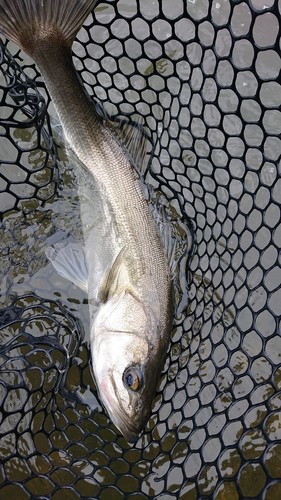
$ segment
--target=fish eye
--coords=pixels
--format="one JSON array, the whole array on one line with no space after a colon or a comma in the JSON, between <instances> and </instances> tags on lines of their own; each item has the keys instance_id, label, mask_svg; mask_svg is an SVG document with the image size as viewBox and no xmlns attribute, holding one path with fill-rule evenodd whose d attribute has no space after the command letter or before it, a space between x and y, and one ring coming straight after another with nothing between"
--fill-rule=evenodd
<instances>
[{"instance_id":1,"label":"fish eye","mask_svg":"<svg viewBox=\"0 0 281 500\"><path fill-rule=\"evenodd\" d=\"M124 371L123 376L123 382L126 387L133 391L137 391L141 388L143 380L142 374L139 368L135 367L136 366L131 366Z\"/></svg>"}]
</instances>

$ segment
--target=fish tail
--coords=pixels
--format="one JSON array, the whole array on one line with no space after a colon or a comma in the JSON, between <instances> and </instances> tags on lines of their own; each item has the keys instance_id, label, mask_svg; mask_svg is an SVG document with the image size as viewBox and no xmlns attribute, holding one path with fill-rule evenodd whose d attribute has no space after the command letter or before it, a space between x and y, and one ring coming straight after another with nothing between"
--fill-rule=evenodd
<instances>
[{"instance_id":1,"label":"fish tail","mask_svg":"<svg viewBox=\"0 0 281 500\"><path fill-rule=\"evenodd\" d=\"M77 33L81 27L85 19L92 10L97 2L97 0L0 0L0 32L9 39L13 41L23 50L31 56L34 54L41 41L60 42L70 47Z\"/></svg>"}]
</instances>

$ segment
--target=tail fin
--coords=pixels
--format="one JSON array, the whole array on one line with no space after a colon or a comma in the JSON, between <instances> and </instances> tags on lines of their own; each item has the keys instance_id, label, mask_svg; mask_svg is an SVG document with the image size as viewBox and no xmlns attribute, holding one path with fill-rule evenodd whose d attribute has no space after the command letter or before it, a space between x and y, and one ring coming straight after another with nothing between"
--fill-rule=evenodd
<instances>
[{"instance_id":1,"label":"tail fin","mask_svg":"<svg viewBox=\"0 0 281 500\"><path fill-rule=\"evenodd\" d=\"M54 39L58 37L70 46L88 14L91 12L98 0L0 0L0 31L8 38L13 41L31 56L40 41L49 37Z\"/></svg>"}]
</instances>

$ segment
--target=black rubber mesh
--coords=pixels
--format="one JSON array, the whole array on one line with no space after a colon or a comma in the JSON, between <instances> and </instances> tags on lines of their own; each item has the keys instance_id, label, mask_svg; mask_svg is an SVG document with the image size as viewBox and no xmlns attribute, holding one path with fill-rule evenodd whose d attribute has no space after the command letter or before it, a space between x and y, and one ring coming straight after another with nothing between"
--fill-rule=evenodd
<instances>
[{"instance_id":1,"label":"black rubber mesh","mask_svg":"<svg viewBox=\"0 0 281 500\"><path fill-rule=\"evenodd\" d=\"M175 209L193 223L195 252L189 263L189 307L176 322L166 363L148 428L135 446L130 447L116 431L95 399L95 389L91 374L89 353L79 317L87 334L87 297L57 275L47 262L44 252L46 244L60 239L69 229L68 217L79 232L79 214L76 191L66 164L61 160L58 169L44 101L36 89L35 82L49 103L39 74L30 60L9 43L14 60L1 48L0 175L1 242L0 419L0 498L104 499L139 498L183 499L210 498L220 499L257 498L280 500L281 496L281 340L280 333L281 291L280 249L281 239L280 212L281 101L280 72L280 1L182 1L121 0L100 3L81 31L73 47L75 64L89 93L96 96L114 115L140 113L153 133L156 149L146 180L165 195ZM16 62L21 65L32 80L25 79ZM82 398L98 409L92 412Z\"/></svg>"}]
</instances>

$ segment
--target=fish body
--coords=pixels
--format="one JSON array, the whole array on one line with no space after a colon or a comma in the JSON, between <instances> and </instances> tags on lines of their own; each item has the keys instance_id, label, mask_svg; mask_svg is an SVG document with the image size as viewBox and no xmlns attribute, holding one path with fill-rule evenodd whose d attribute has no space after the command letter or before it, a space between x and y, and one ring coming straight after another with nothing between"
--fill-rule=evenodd
<instances>
[{"instance_id":1,"label":"fish body","mask_svg":"<svg viewBox=\"0 0 281 500\"><path fill-rule=\"evenodd\" d=\"M57 270L88 291L91 326L91 349L94 373L100 397L112 420L128 441L135 441L148 420L156 388L165 358L170 336L173 315L171 278L168 263L158 229L144 196L138 176L124 148L110 127L100 118L77 77L71 58L71 45L77 32L87 15L95 5L95 0L0 0L0 31L14 41L35 61L41 72L54 104L67 141L82 167L80 191L81 215L84 237L83 255L71 244L50 251L50 257Z\"/></svg>"}]
</instances>

